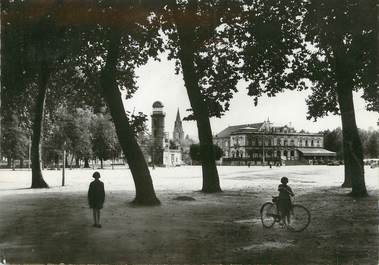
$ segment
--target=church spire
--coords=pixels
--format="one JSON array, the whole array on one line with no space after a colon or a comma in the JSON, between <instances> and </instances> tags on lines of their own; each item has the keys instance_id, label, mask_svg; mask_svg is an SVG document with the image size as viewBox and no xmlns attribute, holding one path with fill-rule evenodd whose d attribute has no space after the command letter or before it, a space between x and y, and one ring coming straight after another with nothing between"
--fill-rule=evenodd
<instances>
[{"instance_id":1,"label":"church spire","mask_svg":"<svg viewBox=\"0 0 379 265\"><path fill-rule=\"evenodd\" d=\"M173 140L178 143L181 143L184 138L184 133L182 125L182 122L180 117L179 108L178 108L175 122L173 134Z\"/></svg>"},{"instance_id":2,"label":"church spire","mask_svg":"<svg viewBox=\"0 0 379 265\"><path fill-rule=\"evenodd\" d=\"M179 110L179 109L178 107L176 118L176 122L181 121Z\"/></svg>"}]
</instances>

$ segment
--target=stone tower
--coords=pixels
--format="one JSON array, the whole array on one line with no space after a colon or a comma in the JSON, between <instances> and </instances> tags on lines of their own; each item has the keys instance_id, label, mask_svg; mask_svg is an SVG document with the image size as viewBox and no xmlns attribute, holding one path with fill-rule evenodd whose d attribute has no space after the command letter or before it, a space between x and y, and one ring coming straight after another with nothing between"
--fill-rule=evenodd
<instances>
[{"instance_id":1,"label":"stone tower","mask_svg":"<svg viewBox=\"0 0 379 265\"><path fill-rule=\"evenodd\" d=\"M178 109L176 118L173 133L173 140L176 145L180 146L184 138L184 133L182 125L182 122L180 116L179 109Z\"/></svg>"},{"instance_id":2,"label":"stone tower","mask_svg":"<svg viewBox=\"0 0 379 265\"><path fill-rule=\"evenodd\" d=\"M158 165L162 165L163 163L163 155L165 136L164 129L165 131L165 114L163 111L163 104L159 101L157 101L152 104L153 110L151 116L151 128L152 146L151 155L153 164Z\"/></svg>"}]
</instances>

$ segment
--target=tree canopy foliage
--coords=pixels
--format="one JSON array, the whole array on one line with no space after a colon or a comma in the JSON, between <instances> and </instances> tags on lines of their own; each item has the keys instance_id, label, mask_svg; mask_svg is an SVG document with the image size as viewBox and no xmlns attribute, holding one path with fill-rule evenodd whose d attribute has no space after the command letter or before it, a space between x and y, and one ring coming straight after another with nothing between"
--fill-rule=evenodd
<instances>
[{"instance_id":1,"label":"tree canopy foliage","mask_svg":"<svg viewBox=\"0 0 379 265\"><path fill-rule=\"evenodd\" d=\"M189 153L192 160L197 161L201 161L200 149L200 145L198 144L191 144ZM214 158L215 160L219 160L224 154L223 155L223 150L217 145L213 145L214 153Z\"/></svg>"}]
</instances>

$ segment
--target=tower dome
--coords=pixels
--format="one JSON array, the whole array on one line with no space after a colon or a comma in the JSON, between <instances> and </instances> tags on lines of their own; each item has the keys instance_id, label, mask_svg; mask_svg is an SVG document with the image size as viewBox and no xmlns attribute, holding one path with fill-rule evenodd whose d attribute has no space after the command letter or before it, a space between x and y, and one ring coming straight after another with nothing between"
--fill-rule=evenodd
<instances>
[{"instance_id":1,"label":"tower dome","mask_svg":"<svg viewBox=\"0 0 379 265\"><path fill-rule=\"evenodd\" d=\"M154 108L163 108L164 107L163 104L159 101L155 101L152 106Z\"/></svg>"}]
</instances>

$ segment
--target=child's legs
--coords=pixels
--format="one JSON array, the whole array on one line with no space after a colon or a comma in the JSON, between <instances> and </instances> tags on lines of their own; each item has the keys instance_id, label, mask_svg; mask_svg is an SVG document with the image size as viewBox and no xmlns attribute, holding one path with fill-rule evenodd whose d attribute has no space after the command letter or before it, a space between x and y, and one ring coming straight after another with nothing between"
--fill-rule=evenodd
<instances>
[{"instance_id":1,"label":"child's legs","mask_svg":"<svg viewBox=\"0 0 379 265\"><path fill-rule=\"evenodd\" d=\"M93 209L93 214L94 222L96 225L99 224L100 218L100 209L94 208Z\"/></svg>"},{"instance_id":2,"label":"child's legs","mask_svg":"<svg viewBox=\"0 0 379 265\"><path fill-rule=\"evenodd\" d=\"M97 218L96 209L95 208L91 209L93 210L93 217L94 223L96 226L97 222Z\"/></svg>"},{"instance_id":3,"label":"child's legs","mask_svg":"<svg viewBox=\"0 0 379 265\"><path fill-rule=\"evenodd\" d=\"M286 216L286 220L287 224L290 224L291 219L290 216L291 215L289 211Z\"/></svg>"},{"instance_id":4,"label":"child's legs","mask_svg":"<svg viewBox=\"0 0 379 265\"><path fill-rule=\"evenodd\" d=\"M97 224L100 224L100 209L97 209Z\"/></svg>"}]
</instances>

